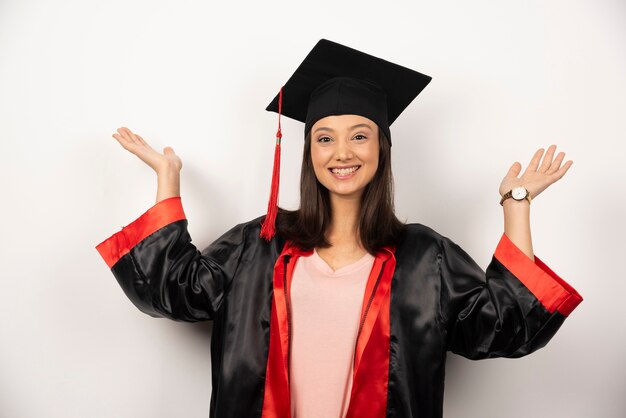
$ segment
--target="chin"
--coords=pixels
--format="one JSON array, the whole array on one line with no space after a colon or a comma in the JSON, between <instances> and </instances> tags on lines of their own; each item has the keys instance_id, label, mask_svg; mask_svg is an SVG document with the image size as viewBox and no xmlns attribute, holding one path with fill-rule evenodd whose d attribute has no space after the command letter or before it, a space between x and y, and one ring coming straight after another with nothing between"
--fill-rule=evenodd
<instances>
[{"instance_id":1,"label":"chin","mask_svg":"<svg viewBox=\"0 0 626 418\"><path fill-rule=\"evenodd\" d=\"M348 198L355 197L359 197L363 194L364 188L345 189L329 188L328 187L329 194L334 195L337 197Z\"/></svg>"}]
</instances>

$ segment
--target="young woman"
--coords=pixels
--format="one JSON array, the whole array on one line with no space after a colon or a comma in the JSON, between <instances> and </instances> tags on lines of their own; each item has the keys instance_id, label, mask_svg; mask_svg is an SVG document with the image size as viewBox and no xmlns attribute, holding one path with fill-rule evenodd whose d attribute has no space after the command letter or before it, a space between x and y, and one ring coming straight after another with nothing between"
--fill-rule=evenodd
<instances>
[{"instance_id":1,"label":"young woman","mask_svg":"<svg viewBox=\"0 0 626 418\"><path fill-rule=\"evenodd\" d=\"M211 352L213 371L210 416L215 417L442 417L446 350L474 359L523 356L545 346L583 297L533 254L529 223L530 201L565 174L573 162L563 164L564 152L554 155L556 146L537 150L521 177L521 164L514 163L500 184L505 228L486 273L453 241L422 224L402 224L394 215L390 156L391 142L387 109L398 98L387 88L387 103L380 109L380 88L343 70L324 81L312 83L313 94L306 93L305 142L301 178L301 207L296 211L278 210L275 234L263 234L269 215L237 225L201 252L191 242L179 192L181 161L170 146L158 153L142 137L123 127L112 137L156 171L158 182L156 203L140 217L96 247L131 300L145 314L181 321L214 320ZM363 54L324 42L319 48L330 48L351 67L358 67Z\"/></svg>"}]
</instances>

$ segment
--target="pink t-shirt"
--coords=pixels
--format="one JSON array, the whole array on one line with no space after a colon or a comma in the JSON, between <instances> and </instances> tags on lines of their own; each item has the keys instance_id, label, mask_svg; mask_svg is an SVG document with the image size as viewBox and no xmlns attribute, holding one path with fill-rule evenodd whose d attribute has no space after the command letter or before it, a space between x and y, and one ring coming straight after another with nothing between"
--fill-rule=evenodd
<instances>
[{"instance_id":1,"label":"pink t-shirt","mask_svg":"<svg viewBox=\"0 0 626 418\"><path fill-rule=\"evenodd\" d=\"M291 409L292 418L342 418L346 415L351 393L355 346L364 294L368 278L375 258L369 253L357 261L334 271L315 251L312 255L307 257L299 257L294 269L290 287L292 324L291 358L290 369Z\"/></svg>"}]
</instances>

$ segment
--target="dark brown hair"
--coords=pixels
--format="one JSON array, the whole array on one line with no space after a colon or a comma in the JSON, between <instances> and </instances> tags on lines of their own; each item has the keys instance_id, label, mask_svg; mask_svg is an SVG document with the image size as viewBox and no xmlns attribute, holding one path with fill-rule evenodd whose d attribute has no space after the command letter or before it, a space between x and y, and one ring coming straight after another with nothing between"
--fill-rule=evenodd
<instances>
[{"instance_id":1,"label":"dark brown hair","mask_svg":"<svg viewBox=\"0 0 626 418\"><path fill-rule=\"evenodd\" d=\"M294 244L305 250L310 250L316 247L329 247L330 245L325 236L326 231L330 224L331 216L331 208L328 190L318 181L314 171L311 155L311 132L305 138L301 173L300 190L300 206L298 210L291 211L279 208L277 218L277 231L283 235ZM377 171L372 180L366 186L362 195L358 227L361 243L370 254L374 254L384 246L393 245L398 241L405 225L394 214L393 181L391 163L390 142L379 128L379 158Z\"/></svg>"}]
</instances>

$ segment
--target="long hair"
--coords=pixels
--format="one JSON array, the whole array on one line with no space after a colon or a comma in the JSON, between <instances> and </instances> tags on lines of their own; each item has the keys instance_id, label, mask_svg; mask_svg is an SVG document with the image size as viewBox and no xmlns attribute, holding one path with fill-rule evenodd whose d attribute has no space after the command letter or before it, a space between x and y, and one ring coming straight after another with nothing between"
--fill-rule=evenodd
<instances>
[{"instance_id":1,"label":"long hair","mask_svg":"<svg viewBox=\"0 0 626 418\"><path fill-rule=\"evenodd\" d=\"M394 209L393 182L391 163L390 142L379 128L379 158L377 170L373 178L366 186L362 194L358 224L358 231L362 246L371 254L374 254L385 246L394 244L399 240L405 225L395 216ZM294 244L305 250L310 250L316 247L331 247L325 235L331 220L331 208L328 190L318 181L314 171L311 155L311 132L305 138L301 172L300 191L300 206L298 210L291 211L279 208L277 219L277 231L283 235Z\"/></svg>"}]
</instances>

